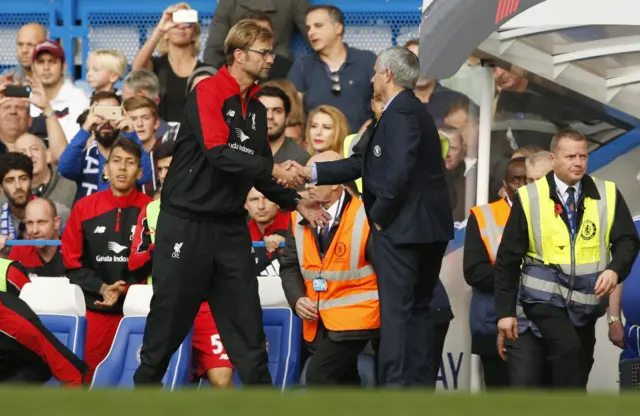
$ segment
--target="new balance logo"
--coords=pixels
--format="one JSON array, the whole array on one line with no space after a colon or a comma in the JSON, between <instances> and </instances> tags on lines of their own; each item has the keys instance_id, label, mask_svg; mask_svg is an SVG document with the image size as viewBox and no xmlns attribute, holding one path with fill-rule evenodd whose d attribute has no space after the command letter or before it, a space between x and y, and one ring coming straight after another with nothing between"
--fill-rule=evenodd
<instances>
[{"instance_id":1,"label":"new balance logo","mask_svg":"<svg viewBox=\"0 0 640 416\"><path fill-rule=\"evenodd\" d=\"M230 110L225 114L229 117L233 117L235 116L235 112L234 110Z\"/></svg>"},{"instance_id":2,"label":"new balance logo","mask_svg":"<svg viewBox=\"0 0 640 416\"><path fill-rule=\"evenodd\" d=\"M244 133L240 128L236 128L236 134L237 132L239 139L240 137L241 142L243 142L249 139L249 136Z\"/></svg>"},{"instance_id":3,"label":"new balance logo","mask_svg":"<svg viewBox=\"0 0 640 416\"><path fill-rule=\"evenodd\" d=\"M101 234L105 232L106 231L106 227L104 226L97 226L94 231L94 234Z\"/></svg>"},{"instance_id":4,"label":"new balance logo","mask_svg":"<svg viewBox=\"0 0 640 416\"><path fill-rule=\"evenodd\" d=\"M115 242L109 242L108 245L108 249L112 251L117 254L119 254L125 250L127 249L127 247Z\"/></svg>"},{"instance_id":5,"label":"new balance logo","mask_svg":"<svg viewBox=\"0 0 640 416\"><path fill-rule=\"evenodd\" d=\"M495 23L498 24L515 13L519 6L520 0L499 0L496 12L495 19Z\"/></svg>"},{"instance_id":6,"label":"new balance logo","mask_svg":"<svg viewBox=\"0 0 640 416\"><path fill-rule=\"evenodd\" d=\"M183 247L183 242L179 242L181 243L176 243L174 246L174 253L172 254L172 258L180 259L180 252L182 245Z\"/></svg>"}]
</instances>

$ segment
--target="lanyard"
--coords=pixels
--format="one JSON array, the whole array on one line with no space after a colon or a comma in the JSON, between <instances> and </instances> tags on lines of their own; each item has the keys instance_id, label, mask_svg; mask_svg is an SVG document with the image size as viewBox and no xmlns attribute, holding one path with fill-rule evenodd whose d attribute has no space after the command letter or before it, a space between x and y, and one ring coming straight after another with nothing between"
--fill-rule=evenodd
<instances>
[{"instance_id":1,"label":"lanyard","mask_svg":"<svg viewBox=\"0 0 640 416\"><path fill-rule=\"evenodd\" d=\"M567 214L570 230L572 235L572 239L576 235L577 231L577 215L579 199L579 188L573 187L575 191L574 200L574 211L572 215L570 212L568 202L560 192L556 185L556 193L558 197L562 203ZM570 214L572 216L569 218Z\"/></svg>"}]
</instances>

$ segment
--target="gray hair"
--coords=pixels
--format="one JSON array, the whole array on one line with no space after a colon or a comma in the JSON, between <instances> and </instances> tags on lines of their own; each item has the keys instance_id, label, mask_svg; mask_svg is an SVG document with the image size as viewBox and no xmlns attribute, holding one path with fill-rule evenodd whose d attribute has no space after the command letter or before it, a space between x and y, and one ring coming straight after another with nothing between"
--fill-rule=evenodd
<instances>
[{"instance_id":1,"label":"gray hair","mask_svg":"<svg viewBox=\"0 0 640 416\"><path fill-rule=\"evenodd\" d=\"M123 81L124 85L136 92L144 90L148 93L150 99L155 99L159 97L159 93L160 87L158 78L155 73L146 69L139 69L129 73Z\"/></svg>"},{"instance_id":2,"label":"gray hair","mask_svg":"<svg viewBox=\"0 0 640 416\"><path fill-rule=\"evenodd\" d=\"M542 162L551 164L550 158L551 152L542 150L531 155L526 158L526 164L527 168L533 168Z\"/></svg>"},{"instance_id":3,"label":"gray hair","mask_svg":"<svg viewBox=\"0 0 640 416\"><path fill-rule=\"evenodd\" d=\"M408 49L400 46L395 46L384 50L378 54L378 72L383 72L389 69L392 75L394 83L399 87L411 90L415 88L419 75L419 64L418 57Z\"/></svg>"}]
</instances>

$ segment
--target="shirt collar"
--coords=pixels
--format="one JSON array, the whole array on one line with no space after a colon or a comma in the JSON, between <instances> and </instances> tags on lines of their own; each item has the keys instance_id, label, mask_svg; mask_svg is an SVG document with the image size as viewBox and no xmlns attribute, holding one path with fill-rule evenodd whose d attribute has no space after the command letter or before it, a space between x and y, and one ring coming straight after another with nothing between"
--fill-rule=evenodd
<instances>
[{"instance_id":1,"label":"shirt collar","mask_svg":"<svg viewBox=\"0 0 640 416\"><path fill-rule=\"evenodd\" d=\"M343 189L342 193L338 199L338 200L333 203L327 210L327 211L331 217L331 219L328 224L328 228L330 229L335 221L339 214L339 209L343 206L345 197L345 192L347 192ZM318 227L319 231L321 227Z\"/></svg>"},{"instance_id":2,"label":"shirt collar","mask_svg":"<svg viewBox=\"0 0 640 416\"><path fill-rule=\"evenodd\" d=\"M382 112L386 111L386 110L392 102L399 94L399 93L389 99L385 105Z\"/></svg>"},{"instance_id":3,"label":"shirt collar","mask_svg":"<svg viewBox=\"0 0 640 416\"><path fill-rule=\"evenodd\" d=\"M508 203L509 207L512 207L512 202L508 195L505 198L506 202Z\"/></svg>"},{"instance_id":4,"label":"shirt collar","mask_svg":"<svg viewBox=\"0 0 640 416\"><path fill-rule=\"evenodd\" d=\"M558 193L564 198L567 196L567 191L569 187L569 185L565 183L554 173L554 179L557 189ZM579 182L572 186L575 190L575 196L579 195L580 192L581 182Z\"/></svg>"}]
</instances>

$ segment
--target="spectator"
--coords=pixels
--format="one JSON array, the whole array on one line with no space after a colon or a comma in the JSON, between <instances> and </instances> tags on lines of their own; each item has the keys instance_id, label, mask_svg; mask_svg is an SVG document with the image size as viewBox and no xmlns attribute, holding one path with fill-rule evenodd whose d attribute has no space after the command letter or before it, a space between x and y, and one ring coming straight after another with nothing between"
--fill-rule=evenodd
<instances>
[{"instance_id":1,"label":"spectator","mask_svg":"<svg viewBox=\"0 0 640 416\"><path fill-rule=\"evenodd\" d=\"M464 98L468 98L463 94L445 87L437 80L419 77L416 86L413 91L417 98L425 104L428 111L435 121L437 126L441 126L445 123L444 119L447 111L451 104ZM413 39L406 42L404 46L413 52L417 57L419 50L419 39Z\"/></svg>"},{"instance_id":2,"label":"spectator","mask_svg":"<svg viewBox=\"0 0 640 416\"><path fill-rule=\"evenodd\" d=\"M142 192L152 197L160 184L157 175L157 166L155 166L154 150L158 144L156 137L156 130L159 126L158 110L156 104L149 98L142 96L135 96L124 101L123 106L133 125L136 134L140 140L143 148L150 158L152 171L150 181L142 186Z\"/></svg>"},{"instance_id":3,"label":"spectator","mask_svg":"<svg viewBox=\"0 0 640 416\"><path fill-rule=\"evenodd\" d=\"M136 190L136 179L142 175L141 164L142 150L139 144L126 138L120 138L109 149L108 159L105 166L105 172L111 179L108 189L90 195L78 201L72 211L69 223L62 236L63 260L71 283L79 285L83 291L87 308L86 316L87 326L85 349L85 360L89 368L84 380L86 384L91 381L95 367L107 356L122 316L122 305L128 285L142 281L147 276L130 273L127 266L130 247L139 213L152 199Z\"/></svg>"},{"instance_id":4,"label":"spectator","mask_svg":"<svg viewBox=\"0 0 640 416\"><path fill-rule=\"evenodd\" d=\"M122 100L126 100L136 95L145 96L153 100L157 106L160 102L160 89L158 77L151 71L144 69L132 71L124 78L122 89ZM159 128L156 131L156 138L162 141L169 139L173 140L176 131L170 133L171 127L161 116Z\"/></svg>"},{"instance_id":5,"label":"spectator","mask_svg":"<svg viewBox=\"0 0 640 416\"><path fill-rule=\"evenodd\" d=\"M282 163L289 160L293 160L304 166L310 157L309 153L297 143L290 138L286 137L285 131L288 117L291 111L291 103L288 97L284 91L276 87L266 86L261 89L256 95L267 109L267 122L269 143L274 159L274 163Z\"/></svg>"},{"instance_id":6,"label":"spectator","mask_svg":"<svg viewBox=\"0 0 640 416\"><path fill-rule=\"evenodd\" d=\"M306 13L310 6L309 0L279 0L275 1L253 0L219 0L210 27L203 60L216 68L220 68L226 61L224 42L228 32L239 21L245 19L252 19L261 22L268 20L270 29L274 32L275 43L274 50L277 55L284 58L290 58L290 42L294 23L302 35L306 33L305 20Z\"/></svg>"},{"instance_id":7,"label":"spectator","mask_svg":"<svg viewBox=\"0 0 640 416\"><path fill-rule=\"evenodd\" d=\"M197 68L203 65L197 58L200 47L200 23L190 24L181 24L173 22L172 15L176 10L189 10L193 9L186 3L178 3L167 8L164 12L160 21L134 59L132 66L133 71L143 68L151 70L158 76L160 91L159 113L162 118L171 122L181 122L186 99L185 92L189 75ZM152 57L153 53L156 48L160 55L159 57Z\"/></svg>"},{"instance_id":8,"label":"spectator","mask_svg":"<svg viewBox=\"0 0 640 416\"><path fill-rule=\"evenodd\" d=\"M94 192L109 189L109 178L104 169L106 159L114 142L121 135L134 141L142 147L142 143L133 129L131 118L125 117L118 120L105 120L93 111L96 105L107 106L121 106L121 98L113 92L100 91L94 94L91 99L91 109L82 127L60 157L59 168L59 173L66 178L76 182L77 186L76 201ZM150 181L152 176L151 162L148 153L142 148L142 176L138 180L138 185L141 186ZM93 133L96 139L87 146L87 142Z\"/></svg>"},{"instance_id":9,"label":"spectator","mask_svg":"<svg viewBox=\"0 0 640 416\"><path fill-rule=\"evenodd\" d=\"M157 146L154 152L156 167L157 175L159 182L160 188L159 186L156 192L160 190L161 187L164 182L170 165L172 160L173 155L174 143L173 141L166 141Z\"/></svg>"},{"instance_id":10,"label":"spectator","mask_svg":"<svg viewBox=\"0 0 640 416\"><path fill-rule=\"evenodd\" d=\"M307 148L308 152L312 155L329 150L336 152L341 155L344 153L343 145L345 137L349 134L349 125L344 115L338 108L327 105L322 105L311 112L307 120L306 136L308 141Z\"/></svg>"},{"instance_id":11,"label":"spectator","mask_svg":"<svg viewBox=\"0 0 640 416\"><path fill-rule=\"evenodd\" d=\"M45 245L41 246L16 246L10 251L9 259L20 262L25 268L29 276L54 277L62 277L66 275L66 270L64 266L61 251L58 246ZM25 221L27 237L31 240L58 240L61 226L61 220L57 212L55 204L48 198L39 198L31 201L27 204Z\"/></svg>"},{"instance_id":12,"label":"spectator","mask_svg":"<svg viewBox=\"0 0 640 416\"><path fill-rule=\"evenodd\" d=\"M462 134L463 144L463 149L465 164L465 174L477 164L477 150L479 130L479 107L466 96L463 96L450 104L445 114L444 123L449 126L456 128Z\"/></svg>"},{"instance_id":13,"label":"spectator","mask_svg":"<svg viewBox=\"0 0 640 416\"><path fill-rule=\"evenodd\" d=\"M17 151L30 157L33 164L33 177L31 183L32 194L36 197L46 197L55 203L56 208L62 219L62 224L65 224L72 208L77 188L75 183L61 176L57 170L57 166L51 163L51 153L46 148L42 139L30 134L25 134L20 137L16 143Z\"/></svg>"},{"instance_id":14,"label":"spectator","mask_svg":"<svg viewBox=\"0 0 640 416\"><path fill-rule=\"evenodd\" d=\"M290 81L285 79L281 79L277 80L270 80L261 85L264 88L270 86L282 89L287 95L291 104L291 110L287 118L287 124L285 130L285 136L290 138L301 146L306 147L306 138L304 137L305 123L305 114L302 102L294 84Z\"/></svg>"},{"instance_id":15,"label":"spectator","mask_svg":"<svg viewBox=\"0 0 640 416\"><path fill-rule=\"evenodd\" d=\"M267 79L271 80L274 79L285 79L291 67L293 62L287 57L280 55L275 50L276 54ZM253 20L273 33L273 28L269 17L265 12L254 10L250 10L241 16L241 20Z\"/></svg>"},{"instance_id":16,"label":"spectator","mask_svg":"<svg viewBox=\"0 0 640 416\"><path fill-rule=\"evenodd\" d=\"M515 150L511 157L511 159L519 157L528 157L534 154L545 150L542 147L534 145L527 145L525 146L519 147L519 148Z\"/></svg>"},{"instance_id":17,"label":"spectator","mask_svg":"<svg viewBox=\"0 0 640 416\"><path fill-rule=\"evenodd\" d=\"M531 155L526 158L526 164L527 182L532 183L546 175L547 173L553 169L552 164L551 157L551 153L547 151L541 151L535 153Z\"/></svg>"},{"instance_id":18,"label":"spectator","mask_svg":"<svg viewBox=\"0 0 640 416\"><path fill-rule=\"evenodd\" d=\"M31 198L31 182L33 175L33 164L30 158L23 154L11 152L3 155L0 160L0 181L3 193L8 200L0 207L0 236L6 236L5 240L22 239L26 237L26 228L24 223L25 217L26 206ZM5 249L3 240L0 249L4 249L4 255L9 251Z\"/></svg>"},{"instance_id":19,"label":"spectator","mask_svg":"<svg viewBox=\"0 0 640 416\"><path fill-rule=\"evenodd\" d=\"M285 241L285 236L290 224L291 218L290 213L283 213L276 204L270 201L261 193L257 189L253 188L248 192L245 208L247 209L250 220L248 224L252 241L265 241L265 248L258 247L254 249L256 258L256 275L262 274L274 260L278 259L279 249L279 245ZM278 274L271 270L267 270L268 274Z\"/></svg>"},{"instance_id":20,"label":"spectator","mask_svg":"<svg viewBox=\"0 0 640 416\"><path fill-rule=\"evenodd\" d=\"M216 74L217 70L210 66L206 65L195 69L189 77L187 81L187 86L185 94L188 95L189 93L200 81Z\"/></svg>"},{"instance_id":21,"label":"spectator","mask_svg":"<svg viewBox=\"0 0 640 416\"><path fill-rule=\"evenodd\" d=\"M32 120L29 114L29 105L23 100L15 98L0 97L0 141L8 151L16 151L15 142L20 136L28 131Z\"/></svg>"},{"instance_id":22,"label":"spectator","mask_svg":"<svg viewBox=\"0 0 640 416\"><path fill-rule=\"evenodd\" d=\"M445 160L446 176L449 189L454 221L463 221L467 214L465 205L466 195L466 184L463 142L462 135L459 130L450 126L444 125L439 130L440 135L446 137L449 142L449 149Z\"/></svg>"},{"instance_id":23,"label":"spectator","mask_svg":"<svg viewBox=\"0 0 640 416\"><path fill-rule=\"evenodd\" d=\"M90 53L86 63L87 71L86 78L89 85L96 91L112 91L116 82L122 78L126 73L128 64L125 56L120 50L100 49Z\"/></svg>"},{"instance_id":24,"label":"spectator","mask_svg":"<svg viewBox=\"0 0 640 416\"><path fill-rule=\"evenodd\" d=\"M60 122L67 141L74 137L79 129L76 121L78 117L89 105L89 100L82 89L75 86L71 80L65 79L64 75L67 70L67 66L63 49L56 41L46 40L35 47L33 57L33 71L35 76L43 85L46 97ZM32 105L30 113L32 117L36 117L43 113L42 109Z\"/></svg>"},{"instance_id":25,"label":"spectator","mask_svg":"<svg viewBox=\"0 0 640 416\"><path fill-rule=\"evenodd\" d=\"M371 115L370 100L373 95L371 80L374 74L375 55L371 52L348 47L344 42L344 16L341 10L331 5L313 6L307 14L306 21L308 36L314 54L298 58L289 72L288 79L292 81L303 98L307 111L322 105L331 105L341 110L349 121L349 132L356 132Z\"/></svg>"},{"instance_id":26,"label":"spectator","mask_svg":"<svg viewBox=\"0 0 640 416\"><path fill-rule=\"evenodd\" d=\"M20 65L5 70L1 76L13 75L15 80L23 81L28 77L33 77L32 67L33 53L35 46L46 40L47 34L46 28L37 23L29 23L24 25L19 29L16 40L17 57Z\"/></svg>"}]
</instances>

